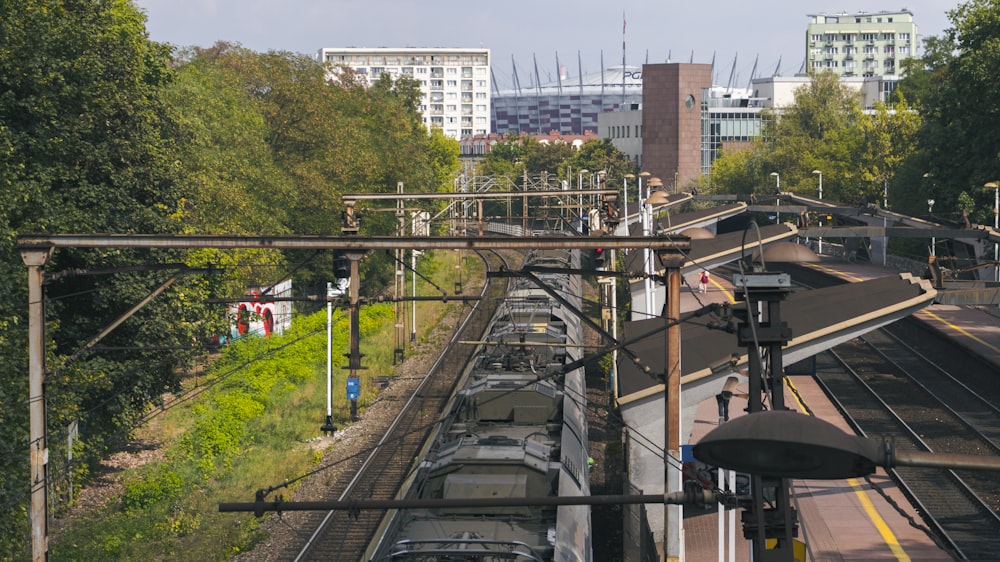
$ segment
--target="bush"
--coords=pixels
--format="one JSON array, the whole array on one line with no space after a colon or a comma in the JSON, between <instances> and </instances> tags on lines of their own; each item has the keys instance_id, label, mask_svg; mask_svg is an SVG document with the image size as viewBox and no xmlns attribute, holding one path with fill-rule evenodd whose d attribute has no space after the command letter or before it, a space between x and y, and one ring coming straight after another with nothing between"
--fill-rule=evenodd
<instances>
[{"instance_id":1,"label":"bush","mask_svg":"<svg viewBox=\"0 0 1000 562\"><path fill-rule=\"evenodd\" d=\"M122 502L126 513L144 509L159 502L174 500L180 497L183 489L183 481L180 475L171 470L160 470L144 475L132 480L126 481L123 487Z\"/></svg>"}]
</instances>

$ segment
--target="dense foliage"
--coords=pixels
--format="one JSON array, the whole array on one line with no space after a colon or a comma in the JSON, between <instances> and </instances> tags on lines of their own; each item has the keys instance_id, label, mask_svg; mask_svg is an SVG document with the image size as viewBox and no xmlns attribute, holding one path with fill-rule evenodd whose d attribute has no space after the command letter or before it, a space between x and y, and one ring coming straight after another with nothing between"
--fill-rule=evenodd
<instances>
[{"instance_id":1,"label":"dense foliage","mask_svg":"<svg viewBox=\"0 0 1000 562\"><path fill-rule=\"evenodd\" d=\"M801 192L816 195L820 175L814 171L822 173L825 198L855 204L881 202L885 185L893 179L903 160L912 148L920 125L920 116L901 101L892 108L879 103L873 111L865 112L859 105L859 96L830 72L814 75L812 81L795 92L794 103L779 114L769 114L762 138L747 149L726 154L712 165L713 185L732 193L772 194L780 181L782 191Z\"/></svg>"},{"instance_id":2,"label":"dense foliage","mask_svg":"<svg viewBox=\"0 0 1000 562\"><path fill-rule=\"evenodd\" d=\"M928 198L936 199L935 209L960 215L963 209L962 201L969 197L970 218L975 222L992 224L993 190L983 188L983 184L1000 180L1000 86L996 79L996 69L1000 67L1000 3L995 0L970 0L948 12L952 25L941 37L930 38L925 44L925 53L921 60L907 67L907 75L898 90L912 100L925 121L916 148L909 156L901 173L914 188L911 208L920 208Z\"/></svg>"},{"instance_id":3,"label":"dense foliage","mask_svg":"<svg viewBox=\"0 0 1000 562\"><path fill-rule=\"evenodd\" d=\"M794 104L768 122L763 139L749 148L728 153L713 164L710 183L717 189L732 193L772 193L775 187L772 171L780 174L782 190L816 194L821 171L825 197L851 204L879 203L914 214L926 213L929 198L934 200L933 214L958 221L966 211L973 222L992 223L994 189L983 189L984 183L1000 180L1000 87L994 75L1000 66L1000 3L995 0L971 0L948 12L952 25L942 36L925 39L923 57L905 62L904 75L888 104L878 104L873 110L862 111L851 93L830 74L816 74L811 84L797 91Z\"/></svg>"},{"instance_id":4,"label":"dense foliage","mask_svg":"<svg viewBox=\"0 0 1000 562\"><path fill-rule=\"evenodd\" d=\"M287 53L256 53L228 43L182 52L148 40L143 14L128 0L65 1L61 0L0 1L0 277L0 362L0 506L0 559L24 552L27 534L28 448L25 269L16 247L16 235L29 232L88 233L339 234L343 192L394 192L397 181L405 181L409 190L431 191L449 187L457 163L458 143L424 130L417 113L418 87L411 81L379 81L368 89L349 76L331 84L324 69L308 57ZM72 481L80 482L99 457L128 437L145 412L167 392L178 391L184 373L203 353L212 336L226 329L225 307L205 305L206 298L239 296L247 285L270 284L292 274L298 290L310 291L330 280L331 257L312 253L123 250L109 251L63 249L55 253L46 268L47 360L46 398L52 491L60 496ZM183 274L162 294L85 353L76 352L118 316L181 269L212 266L217 275ZM396 226L375 214L365 227L376 233L390 233ZM72 464L67 464L68 427L79 427ZM380 291L374 281L365 290Z\"/></svg>"}]
</instances>

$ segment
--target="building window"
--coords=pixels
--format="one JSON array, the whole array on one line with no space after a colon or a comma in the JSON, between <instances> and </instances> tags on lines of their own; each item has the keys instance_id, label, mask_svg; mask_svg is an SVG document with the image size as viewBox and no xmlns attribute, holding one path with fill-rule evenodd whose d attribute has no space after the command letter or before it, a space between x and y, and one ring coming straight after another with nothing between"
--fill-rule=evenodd
<instances>
[{"instance_id":1,"label":"building window","mask_svg":"<svg viewBox=\"0 0 1000 562\"><path fill-rule=\"evenodd\" d=\"M905 41L909 42L910 40L910 33L899 33L897 36L898 40Z\"/></svg>"},{"instance_id":2,"label":"building window","mask_svg":"<svg viewBox=\"0 0 1000 562\"><path fill-rule=\"evenodd\" d=\"M457 86L457 80L447 80L446 82L446 86L450 88L456 88Z\"/></svg>"},{"instance_id":3,"label":"building window","mask_svg":"<svg viewBox=\"0 0 1000 562\"><path fill-rule=\"evenodd\" d=\"M487 98L487 96L486 92L476 92L475 94L475 98L477 99L481 99L483 100Z\"/></svg>"}]
</instances>

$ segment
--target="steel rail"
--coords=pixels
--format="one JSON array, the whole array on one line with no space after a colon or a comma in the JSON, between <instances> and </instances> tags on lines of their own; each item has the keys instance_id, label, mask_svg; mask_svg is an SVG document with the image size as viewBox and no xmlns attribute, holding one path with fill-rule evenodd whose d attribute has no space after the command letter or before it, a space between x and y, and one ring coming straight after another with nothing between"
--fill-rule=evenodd
<instances>
[{"instance_id":1,"label":"steel rail","mask_svg":"<svg viewBox=\"0 0 1000 562\"><path fill-rule=\"evenodd\" d=\"M889 470L894 480L911 500L916 504L926 520L937 529L937 536L948 542L955 552L966 558L969 549L974 549L977 543L969 543L969 531L955 528L953 519L969 517L966 515L958 516L946 513L947 521L940 518L942 504L932 505L928 501L936 501L934 497L927 498L926 490L918 492L916 487L909 480L914 477L918 480L933 473L927 473L925 469L907 469L900 466ZM869 400L874 400L881 411L887 414L888 420L880 423L890 423L903 432L899 437L904 437L917 446L927 451L933 450L917 432L855 371L848 364L838 353L831 350L829 353L841 364L855 384L863 388ZM941 492L940 486L950 484L959 495L951 504L944 507L958 509L957 501L963 498L966 505L980 515L992 515L994 529L1000 526L1000 518L953 469L942 471L944 480L936 482L937 492ZM839 401L835 402L850 424L862 435L866 435L862 422L858 421L855 415ZM829 396L835 396L824 380L821 384ZM901 473L906 472L909 476Z\"/></svg>"},{"instance_id":2,"label":"steel rail","mask_svg":"<svg viewBox=\"0 0 1000 562\"><path fill-rule=\"evenodd\" d=\"M372 450L338 498L338 502L345 502L347 497L357 485L363 473L374 461L380 450L389 440L399 438L395 434L395 429L400 426L409 414L409 410L416 401L421 398L423 388L431 383L433 376L424 378L408 399L376 445ZM337 510L329 509L326 515L306 542L294 560L298 562L306 559L315 545L325 532ZM463 333L464 329L474 317L476 309L468 314L454 333L447 347L451 347ZM447 353L441 353L427 372L434 372L446 358ZM484 297L489 289L489 283L485 282L479 297ZM479 308L479 300L474 308Z\"/></svg>"}]
</instances>

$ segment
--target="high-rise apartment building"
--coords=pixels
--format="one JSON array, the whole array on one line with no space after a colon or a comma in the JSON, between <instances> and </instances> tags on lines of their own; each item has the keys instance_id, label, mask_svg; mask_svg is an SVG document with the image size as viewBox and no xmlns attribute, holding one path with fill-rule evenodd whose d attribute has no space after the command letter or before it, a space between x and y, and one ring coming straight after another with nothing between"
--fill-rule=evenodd
<instances>
[{"instance_id":1,"label":"high-rise apartment building","mask_svg":"<svg viewBox=\"0 0 1000 562\"><path fill-rule=\"evenodd\" d=\"M437 127L450 137L457 139L463 136L490 134L491 98L490 71L490 49L408 48L323 48L318 53L319 62L333 65L333 72L338 67L348 67L371 81L378 79L384 73L394 77L407 76L419 82L423 96L420 107L424 123L428 128Z\"/></svg>"},{"instance_id":2,"label":"high-rise apartment building","mask_svg":"<svg viewBox=\"0 0 1000 562\"><path fill-rule=\"evenodd\" d=\"M893 12L884 11L873 13L868 12L809 15L811 22L807 28L806 39L807 67L810 72L831 71L842 76L898 76L901 69L901 60L917 56L917 29L912 13L906 10Z\"/></svg>"}]
</instances>

